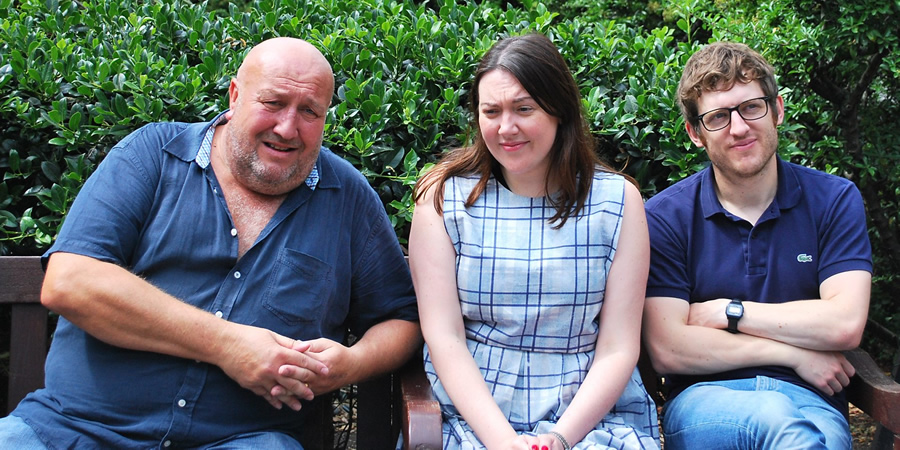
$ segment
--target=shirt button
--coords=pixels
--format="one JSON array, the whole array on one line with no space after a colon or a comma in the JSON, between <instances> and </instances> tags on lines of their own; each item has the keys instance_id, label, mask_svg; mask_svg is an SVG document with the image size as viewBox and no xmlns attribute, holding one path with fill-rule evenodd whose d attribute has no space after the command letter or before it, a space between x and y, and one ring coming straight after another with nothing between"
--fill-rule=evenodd
<instances>
[{"instance_id":1,"label":"shirt button","mask_svg":"<svg viewBox=\"0 0 900 450\"><path fill-rule=\"evenodd\" d=\"M183 399L179 399L177 403L179 407L185 407L187 402Z\"/></svg>"},{"instance_id":2,"label":"shirt button","mask_svg":"<svg viewBox=\"0 0 900 450\"><path fill-rule=\"evenodd\" d=\"M223 317L223 312L221 311L216 311L215 314L216 317L221 318Z\"/></svg>"},{"instance_id":3,"label":"shirt button","mask_svg":"<svg viewBox=\"0 0 900 450\"><path fill-rule=\"evenodd\" d=\"M238 233L236 229L234 228L232 228L230 233L232 234L230 235L234 237L237 236L237 232Z\"/></svg>"},{"instance_id":4,"label":"shirt button","mask_svg":"<svg viewBox=\"0 0 900 450\"><path fill-rule=\"evenodd\" d=\"M170 447L172 443L171 442L170 440L166 440L163 444L164 447Z\"/></svg>"},{"instance_id":5,"label":"shirt button","mask_svg":"<svg viewBox=\"0 0 900 450\"><path fill-rule=\"evenodd\" d=\"M237 280L238 279L241 277L241 273L238 271L237 270L234 274L234 276Z\"/></svg>"}]
</instances>

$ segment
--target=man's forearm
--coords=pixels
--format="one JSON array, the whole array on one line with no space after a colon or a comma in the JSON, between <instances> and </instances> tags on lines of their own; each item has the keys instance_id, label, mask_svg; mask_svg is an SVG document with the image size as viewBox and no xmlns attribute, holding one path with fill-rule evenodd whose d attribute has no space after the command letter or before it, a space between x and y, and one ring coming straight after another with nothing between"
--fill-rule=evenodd
<instances>
[{"instance_id":1,"label":"man's forearm","mask_svg":"<svg viewBox=\"0 0 900 450\"><path fill-rule=\"evenodd\" d=\"M423 341L419 323L402 320L389 320L371 327L350 349L358 363L354 374L349 382L354 383L395 370L409 359L415 351L421 348Z\"/></svg>"},{"instance_id":2,"label":"man's forearm","mask_svg":"<svg viewBox=\"0 0 900 450\"><path fill-rule=\"evenodd\" d=\"M299 398L311 398L312 394L307 388L294 387L280 402L266 395L276 384L291 384L277 373L278 367L288 364L304 368L313 373L323 373L325 365L304 355L305 345L265 329L230 322L172 297L121 267L83 256L66 253L57 253L50 257L42 291L42 303L94 337L109 344L129 349L159 353L214 364L243 387L266 398L273 406L280 407L282 401L289 400L291 408L300 409Z\"/></svg>"},{"instance_id":3,"label":"man's forearm","mask_svg":"<svg viewBox=\"0 0 900 450\"><path fill-rule=\"evenodd\" d=\"M743 317L737 322L737 329L741 333L769 339L806 349L822 351L840 351L852 349L858 346L866 323L871 279L870 273L862 271L853 271L835 275L821 284L821 299L799 300L781 303L762 302L758 299L745 299ZM724 311L730 299L716 299L705 302L691 304L688 324L712 328L723 329L728 325Z\"/></svg>"},{"instance_id":4,"label":"man's forearm","mask_svg":"<svg viewBox=\"0 0 900 450\"><path fill-rule=\"evenodd\" d=\"M688 324L687 317L689 307L684 300L654 296L645 301L643 339L656 371L665 374L698 375L716 373L747 367L772 365L788 367L796 371L799 376L815 387L828 395L840 390L847 384L854 371L840 352L811 350L766 338L754 336L744 333L733 334L719 328Z\"/></svg>"},{"instance_id":5,"label":"man's forearm","mask_svg":"<svg viewBox=\"0 0 900 450\"><path fill-rule=\"evenodd\" d=\"M677 335L662 335L649 333L645 335L645 344L651 356L655 370L660 373L691 374L697 375L723 372L745 367L768 365L778 365L789 366L792 352L791 346L775 341L748 335L732 335L720 330L686 325Z\"/></svg>"},{"instance_id":6,"label":"man's forearm","mask_svg":"<svg viewBox=\"0 0 900 450\"><path fill-rule=\"evenodd\" d=\"M223 321L208 313L172 297L122 267L83 256L66 253L55 253L50 258L42 291L42 303L91 335L112 345L135 350L148 351L210 362L212 349L221 337Z\"/></svg>"},{"instance_id":7,"label":"man's forearm","mask_svg":"<svg viewBox=\"0 0 900 450\"><path fill-rule=\"evenodd\" d=\"M650 355L655 369L661 373L692 374L704 374L721 372L744 367L767 365L792 366L792 358L796 356L797 349L787 344L742 333L732 334L721 328L691 324L688 317L692 307L684 300L665 297L650 297L645 302L643 326L643 341Z\"/></svg>"}]
</instances>

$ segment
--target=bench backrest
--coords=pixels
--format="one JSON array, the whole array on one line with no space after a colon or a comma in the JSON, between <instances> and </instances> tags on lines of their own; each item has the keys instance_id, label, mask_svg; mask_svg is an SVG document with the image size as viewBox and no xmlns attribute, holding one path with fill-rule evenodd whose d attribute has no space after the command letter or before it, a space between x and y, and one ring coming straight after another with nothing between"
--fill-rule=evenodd
<instances>
[{"instance_id":1,"label":"bench backrest","mask_svg":"<svg viewBox=\"0 0 900 450\"><path fill-rule=\"evenodd\" d=\"M49 343L48 325L50 318L48 312L40 303L40 292L43 275L39 257L0 257L0 304L10 305L11 315L10 342L9 381L7 392L7 403L4 409L8 414L26 394L43 386L44 376L44 362Z\"/></svg>"}]
</instances>

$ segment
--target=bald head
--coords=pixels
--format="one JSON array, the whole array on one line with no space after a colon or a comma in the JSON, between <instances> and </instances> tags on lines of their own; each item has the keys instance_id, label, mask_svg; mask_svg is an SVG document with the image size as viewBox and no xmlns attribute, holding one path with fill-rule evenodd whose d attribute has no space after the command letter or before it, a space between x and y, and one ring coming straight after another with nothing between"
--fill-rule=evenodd
<instances>
[{"instance_id":1,"label":"bald head","mask_svg":"<svg viewBox=\"0 0 900 450\"><path fill-rule=\"evenodd\" d=\"M282 195L301 185L314 167L322 142L326 117L334 92L334 78L330 64L314 46L300 39L281 37L262 42L248 52L229 88L229 110L224 114L227 121L223 128L227 136L222 154L222 163L240 184L257 193L268 195Z\"/></svg>"},{"instance_id":2,"label":"bald head","mask_svg":"<svg viewBox=\"0 0 900 450\"><path fill-rule=\"evenodd\" d=\"M285 77L296 80L313 79L326 82L326 86L321 86L322 90L331 93L334 88L334 81L333 72L330 64L319 50L311 44L301 39L286 37L277 37L262 42L252 48L248 53L239 68L236 77L239 83L257 81L257 77Z\"/></svg>"}]
</instances>

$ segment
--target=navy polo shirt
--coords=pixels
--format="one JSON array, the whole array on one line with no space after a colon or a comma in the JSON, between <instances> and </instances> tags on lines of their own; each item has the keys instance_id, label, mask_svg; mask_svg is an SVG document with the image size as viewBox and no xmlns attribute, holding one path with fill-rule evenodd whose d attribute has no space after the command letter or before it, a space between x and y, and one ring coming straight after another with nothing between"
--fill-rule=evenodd
<instances>
[{"instance_id":1,"label":"navy polo shirt","mask_svg":"<svg viewBox=\"0 0 900 450\"><path fill-rule=\"evenodd\" d=\"M80 192L53 247L44 256L60 251L85 255L125 267L167 293L229 321L266 328L289 337L306 340L323 337L342 342L349 327L359 337L371 326L388 319L418 320L415 299L407 264L381 202L363 176L353 167L323 147L316 164L317 179L292 191L245 255L238 260L238 241L228 208L208 158L210 129L222 116L207 124L161 123L146 125L121 141L102 162ZM296 436L303 427L307 408L277 410L260 397L238 385L216 366L166 355L122 349L97 340L61 317L46 363L46 388L29 395L12 414L23 418L47 444L65 448L145 448L186 447L215 442L235 434L261 430L280 430Z\"/></svg>"},{"instance_id":2,"label":"navy polo shirt","mask_svg":"<svg viewBox=\"0 0 900 450\"><path fill-rule=\"evenodd\" d=\"M779 303L820 297L819 285L834 274L855 270L872 271L871 253L862 198L854 184L848 180L784 161L778 158L778 186L775 198L755 226L725 210L715 195L714 172L708 168L677 183L648 200L646 204L651 245L651 263L647 291L647 297L674 297L694 303L719 298L732 298L767 303ZM747 378L763 375L815 389L804 381L791 368L769 366L748 368L702 376L668 375L667 380L676 394L691 384L701 381ZM841 396L823 398L840 410L846 410L846 403Z\"/></svg>"}]
</instances>

